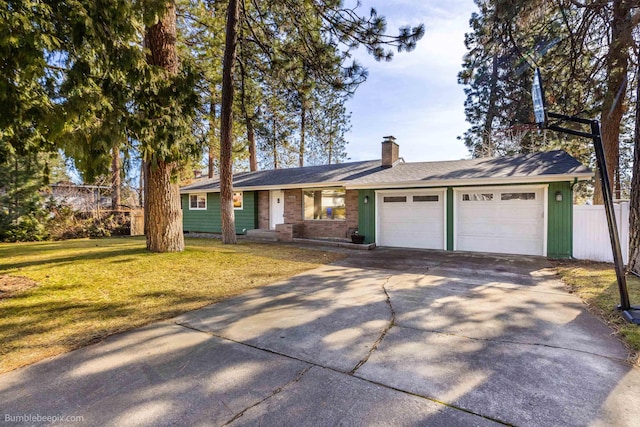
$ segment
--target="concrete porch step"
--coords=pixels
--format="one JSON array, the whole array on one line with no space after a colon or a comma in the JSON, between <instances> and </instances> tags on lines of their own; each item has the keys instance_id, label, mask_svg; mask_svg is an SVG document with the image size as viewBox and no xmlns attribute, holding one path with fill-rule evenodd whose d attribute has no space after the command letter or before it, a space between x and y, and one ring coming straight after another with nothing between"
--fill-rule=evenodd
<instances>
[{"instance_id":1,"label":"concrete porch step","mask_svg":"<svg viewBox=\"0 0 640 427\"><path fill-rule=\"evenodd\" d=\"M275 230L263 229L255 229L251 230L247 230L246 234L246 238L251 240L266 241L273 241L273 242L277 241L277 234Z\"/></svg>"}]
</instances>

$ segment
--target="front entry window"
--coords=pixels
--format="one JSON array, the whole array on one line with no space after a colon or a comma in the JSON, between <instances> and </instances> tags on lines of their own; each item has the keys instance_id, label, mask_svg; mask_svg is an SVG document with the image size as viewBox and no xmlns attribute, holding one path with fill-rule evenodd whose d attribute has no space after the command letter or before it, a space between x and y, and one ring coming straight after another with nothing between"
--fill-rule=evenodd
<instances>
[{"instance_id":1,"label":"front entry window","mask_svg":"<svg viewBox=\"0 0 640 427\"><path fill-rule=\"evenodd\" d=\"M346 190L342 188L332 188L328 189L304 190L304 220L346 220L346 206L345 204Z\"/></svg>"}]
</instances>

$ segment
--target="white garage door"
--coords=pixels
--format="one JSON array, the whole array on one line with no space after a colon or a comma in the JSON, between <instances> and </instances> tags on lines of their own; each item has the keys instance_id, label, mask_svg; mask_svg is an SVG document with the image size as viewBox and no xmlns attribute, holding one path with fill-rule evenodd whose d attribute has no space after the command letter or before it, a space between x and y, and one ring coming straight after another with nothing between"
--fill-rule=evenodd
<instances>
[{"instance_id":1,"label":"white garage door","mask_svg":"<svg viewBox=\"0 0 640 427\"><path fill-rule=\"evenodd\" d=\"M378 244L382 246L388 246L414 248L444 249L444 192L432 192L404 192L382 193L378 194Z\"/></svg>"},{"instance_id":2,"label":"white garage door","mask_svg":"<svg viewBox=\"0 0 640 427\"><path fill-rule=\"evenodd\" d=\"M456 222L454 227L456 238L456 250L532 255L544 255L544 189L522 189L505 187L498 189L479 189L455 190L456 206L455 210Z\"/></svg>"}]
</instances>

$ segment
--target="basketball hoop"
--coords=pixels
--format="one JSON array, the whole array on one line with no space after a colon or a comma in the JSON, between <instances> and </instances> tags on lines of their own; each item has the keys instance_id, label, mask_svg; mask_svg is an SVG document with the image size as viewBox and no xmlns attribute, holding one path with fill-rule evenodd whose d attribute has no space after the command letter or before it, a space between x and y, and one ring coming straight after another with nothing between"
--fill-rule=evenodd
<instances>
[{"instance_id":1,"label":"basketball hoop","mask_svg":"<svg viewBox=\"0 0 640 427\"><path fill-rule=\"evenodd\" d=\"M516 150L520 147L522 141L530 131L539 131L539 128L537 124L519 124L508 127L494 131L495 139L501 142L502 146L518 151ZM544 142L546 145L546 133L543 133Z\"/></svg>"}]
</instances>

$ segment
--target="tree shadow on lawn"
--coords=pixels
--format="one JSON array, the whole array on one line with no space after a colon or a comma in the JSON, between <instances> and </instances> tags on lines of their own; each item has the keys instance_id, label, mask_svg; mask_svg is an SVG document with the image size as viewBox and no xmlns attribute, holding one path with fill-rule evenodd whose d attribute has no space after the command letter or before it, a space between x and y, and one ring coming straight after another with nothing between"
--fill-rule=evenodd
<instances>
[{"instance_id":1,"label":"tree shadow on lawn","mask_svg":"<svg viewBox=\"0 0 640 427\"><path fill-rule=\"evenodd\" d=\"M85 416L88 423L110 425L137 422L145 424L198 423L221 425L248 409L260 420L262 416L277 416L283 425L306 424L367 423L354 418L356 406L368 409L370 422L384 423L403 413L408 423L425 424L452 421L441 414L452 408L434 404L434 400L515 425L587 425L598 420L604 423L620 424L616 414L626 413L626 421L637 418L640 403L635 395L623 391L640 387L639 373L614 356L589 352L588 341L598 340L601 348L621 346L575 301L525 268L519 275L538 284L519 285L518 277L486 269L480 277L474 269L417 274L385 269L364 269L329 265L275 284L264 286L174 319L175 324L164 322L109 338L105 342L0 376L0 397L8 413L72 413ZM350 385L348 395L338 382L318 382L315 387L301 387L302 382L311 381L310 370L337 373ZM369 388L412 399L413 412L400 405L381 405ZM301 390L317 389L317 394L299 396ZM318 419L308 418L310 402ZM277 394L267 414L264 409ZM476 423L488 421L477 416Z\"/></svg>"},{"instance_id":2,"label":"tree shadow on lawn","mask_svg":"<svg viewBox=\"0 0 640 427\"><path fill-rule=\"evenodd\" d=\"M68 264L80 261L107 260L114 257L141 255L151 255L145 248L139 248L123 249L115 247L115 248L108 250L103 249L99 252L80 253L70 256L64 256L52 257L44 259L37 259L15 262L0 262L0 271L19 269L36 266L51 265L57 265Z\"/></svg>"}]
</instances>

